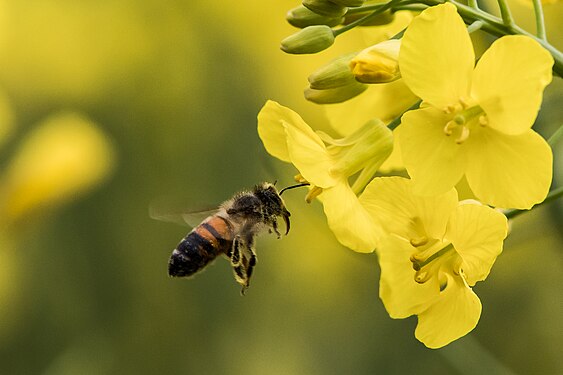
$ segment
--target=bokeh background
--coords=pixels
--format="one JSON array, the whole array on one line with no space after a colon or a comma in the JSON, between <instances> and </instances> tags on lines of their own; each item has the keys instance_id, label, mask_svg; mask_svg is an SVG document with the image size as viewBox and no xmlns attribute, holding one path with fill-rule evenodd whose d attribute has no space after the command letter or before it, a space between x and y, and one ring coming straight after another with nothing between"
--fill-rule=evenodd
<instances>
[{"instance_id":1,"label":"bokeh background","mask_svg":"<svg viewBox=\"0 0 563 375\"><path fill-rule=\"evenodd\" d=\"M81 0L0 1L0 374L444 374L563 374L563 298L562 294L563 206L560 201L518 217L489 278L475 287L484 307L480 323L471 334L438 351L427 349L413 337L416 318L391 320L378 297L379 269L375 255L356 254L339 245L328 229L319 204L305 205L302 191L287 192L286 201L292 213L292 232L284 239L263 235L257 242L259 260L248 295L241 297L228 263L221 259L191 281L167 277L167 261L171 251L189 229L149 219L148 208L152 201L175 201L179 211L191 205L216 204L240 189L265 180L278 180L279 187L291 184L295 170L267 156L256 133L256 114L267 99L273 99L300 112L315 128L327 127L319 108L304 101L301 94L308 74L332 56L358 49L353 39L340 39L335 47L316 56L288 56L279 51L279 40L295 31L283 21L286 10L297 5L298 1L280 1ZM561 123L562 83L557 78L548 89L536 129L547 138ZM546 7L548 32L555 47L563 48L560 24L563 7L560 2ZM533 32L532 8L524 2L514 2L516 19ZM563 183L563 145L560 141L556 153L556 185Z\"/></svg>"}]
</instances>

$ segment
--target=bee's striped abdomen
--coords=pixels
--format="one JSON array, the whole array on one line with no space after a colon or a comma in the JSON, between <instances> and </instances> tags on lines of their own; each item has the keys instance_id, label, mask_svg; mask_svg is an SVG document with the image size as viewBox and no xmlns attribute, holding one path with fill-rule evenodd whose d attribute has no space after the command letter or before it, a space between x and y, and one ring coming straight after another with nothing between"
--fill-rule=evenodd
<instances>
[{"instance_id":1,"label":"bee's striped abdomen","mask_svg":"<svg viewBox=\"0 0 563 375\"><path fill-rule=\"evenodd\" d=\"M169 261L168 271L170 276L183 277L192 275L203 268L220 254L229 252L232 244L232 229L227 221L221 217L217 216L212 216L195 228L181 241L173 252Z\"/></svg>"}]
</instances>

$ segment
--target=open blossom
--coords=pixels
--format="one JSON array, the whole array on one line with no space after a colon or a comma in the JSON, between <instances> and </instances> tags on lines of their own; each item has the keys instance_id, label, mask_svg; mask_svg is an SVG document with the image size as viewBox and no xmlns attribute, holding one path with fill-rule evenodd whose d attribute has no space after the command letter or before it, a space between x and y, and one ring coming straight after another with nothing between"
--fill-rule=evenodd
<instances>
[{"instance_id":1,"label":"open blossom","mask_svg":"<svg viewBox=\"0 0 563 375\"><path fill-rule=\"evenodd\" d=\"M507 234L507 218L500 213L476 202L459 202L456 190L451 189L445 193L431 197L416 196L413 192L413 181L398 177L375 178L367 187L360 199L363 206L383 227L388 234L381 239L377 252L381 268L380 296L390 316L394 318L404 318L415 314L419 317L415 336L429 348L439 348L465 335L475 327L481 314L481 302L471 287L486 278L497 256L501 253L503 242Z\"/></svg>"},{"instance_id":2,"label":"open blossom","mask_svg":"<svg viewBox=\"0 0 563 375\"><path fill-rule=\"evenodd\" d=\"M369 180L392 151L393 143L392 132L379 120L368 121L365 125L346 137L334 139L323 133L313 131L297 113L272 101L267 101L258 116L258 132L267 151L272 155L284 161L292 163L299 171L299 179L310 183L312 187L307 197L308 202L316 197L322 202L329 226L339 241L344 245L356 251L365 252L373 251L381 234L371 217L363 208L356 194ZM349 177L359 173L354 185L350 186Z\"/></svg>"},{"instance_id":3,"label":"open blossom","mask_svg":"<svg viewBox=\"0 0 563 375\"><path fill-rule=\"evenodd\" d=\"M399 61L401 74L408 87L424 101L420 109L407 112L402 119L403 130L400 138L403 160L417 193L431 195L446 192L465 176L474 194L483 202L494 206L527 209L543 200L547 195L552 177L552 152L546 141L531 129L541 105L543 90L550 82L553 57L533 39L525 36L505 36L494 42L474 67L475 56L466 26L453 5L448 3L426 9L412 21L402 40Z\"/></svg>"}]
</instances>

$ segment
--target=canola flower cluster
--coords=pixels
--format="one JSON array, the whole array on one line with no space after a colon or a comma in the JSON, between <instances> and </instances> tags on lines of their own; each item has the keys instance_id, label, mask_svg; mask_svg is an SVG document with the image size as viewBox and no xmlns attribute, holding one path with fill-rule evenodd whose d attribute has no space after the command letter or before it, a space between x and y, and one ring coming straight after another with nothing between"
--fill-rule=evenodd
<instances>
[{"instance_id":1,"label":"canola flower cluster","mask_svg":"<svg viewBox=\"0 0 563 375\"><path fill-rule=\"evenodd\" d=\"M415 337L430 348L440 348L470 332L479 322L482 306L472 287L479 281L485 280L502 249L508 230L508 219L498 208L529 209L546 199L552 181L553 159L551 147L532 127L539 111L544 89L551 81L555 58L541 43L527 35L500 36L477 61L469 33L484 23L472 24L468 30L458 6L447 3L424 7L420 13L410 12L400 20L389 10L401 1L364 6L364 0L304 0L303 5L288 12L288 21L302 30L282 41L282 50L289 53L314 53L332 46L337 35L358 25L388 25L403 31L394 37L355 53L340 57L311 75L304 97L318 104L346 102L326 111L328 118L343 136L336 138L311 128L295 111L269 100L258 114L258 133L266 149L272 156L294 165L298 172L296 181L309 183L308 203L316 198L322 203L329 226L340 243L356 252L377 252L381 269L380 296L391 318L419 317ZM464 179L476 199L459 201L456 187ZM355 111L371 114L362 125L350 124ZM407 171L409 178L391 175L400 168ZM397 105L378 104L390 101L401 103Z\"/></svg>"}]
</instances>

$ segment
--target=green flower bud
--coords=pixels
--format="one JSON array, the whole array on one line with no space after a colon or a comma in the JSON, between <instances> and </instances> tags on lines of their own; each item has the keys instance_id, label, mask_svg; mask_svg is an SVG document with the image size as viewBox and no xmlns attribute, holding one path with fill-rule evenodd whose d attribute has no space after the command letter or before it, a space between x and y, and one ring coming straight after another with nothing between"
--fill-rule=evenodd
<instances>
[{"instance_id":1,"label":"green flower bud","mask_svg":"<svg viewBox=\"0 0 563 375\"><path fill-rule=\"evenodd\" d=\"M342 17L347 11L347 7L335 3L327 0L303 0L302 2L303 6L320 15L328 17Z\"/></svg>"},{"instance_id":2,"label":"green flower bud","mask_svg":"<svg viewBox=\"0 0 563 375\"><path fill-rule=\"evenodd\" d=\"M329 0L333 3L348 7L358 7L363 5L365 1L366 0Z\"/></svg>"},{"instance_id":3,"label":"green flower bud","mask_svg":"<svg viewBox=\"0 0 563 375\"><path fill-rule=\"evenodd\" d=\"M318 69L309 76L308 80L312 89L323 90L347 85L356 81L356 79L349 66L351 60L358 53L351 53L339 57L331 61L327 64Z\"/></svg>"},{"instance_id":4,"label":"green flower bud","mask_svg":"<svg viewBox=\"0 0 563 375\"><path fill-rule=\"evenodd\" d=\"M342 23L343 19L342 17L328 17L320 15L301 5L288 11L286 18L289 24L295 27L302 28L314 25L326 25L330 27L336 26Z\"/></svg>"},{"instance_id":5,"label":"green flower bud","mask_svg":"<svg viewBox=\"0 0 563 375\"><path fill-rule=\"evenodd\" d=\"M361 27L366 26L380 26L390 24L395 18L395 13L394 13L389 10L383 12L372 18L368 21L360 25ZM359 13L347 14L342 24L346 25L351 23L371 13L365 12L363 13Z\"/></svg>"},{"instance_id":6,"label":"green flower bud","mask_svg":"<svg viewBox=\"0 0 563 375\"><path fill-rule=\"evenodd\" d=\"M367 89L368 86L357 82L353 82L343 86L322 90L307 88L304 91L305 99L317 104L330 104L343 102L352 98L360 94Z\"/></svg>"},{"instance_id":7,"label":"green flower bud","mask_svg":"<svg viewBox=\"0 0 563 375\"><path fill-rule=\"evenodd\" d=\"M284 52L292 54L309 54L319 52L331 46L334 42L335 37L331 28L325 25L317 25L313 26L309 26L286 38L281 43L281 48Z\"/></svg>"}]
</instances>

